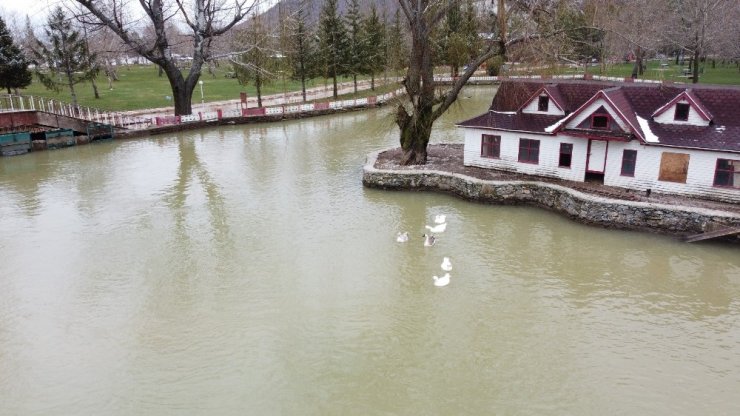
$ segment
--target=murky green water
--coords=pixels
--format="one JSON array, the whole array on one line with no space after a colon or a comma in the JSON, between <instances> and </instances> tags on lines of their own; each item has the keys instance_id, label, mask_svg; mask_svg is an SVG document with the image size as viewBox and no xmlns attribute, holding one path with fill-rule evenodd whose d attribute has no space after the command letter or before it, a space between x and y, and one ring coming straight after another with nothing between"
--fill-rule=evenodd
<instances>
[{"instance_id":1,"label":"murky green water","mask_svg":"<svg viewBox=\"0 0 740 416\"><path fill-rule=\"evenodd\" d=\"M397 144L388 109L276 124L232 127L133 141L112 142L0 159L0 415L141 415L145 414L210 415L722 415L740 414L740 263L738 248L709 244L686 245L663 237L582 226L540 209L478 205L438 194L387 192L362 188L361 169L366 153ZM463 140L451 124L483 110L490 103L491 89L475 89L438 127L432 142ZM446 213L449 225L434 247L423 248L421 234L437 213ZM444 255L453 260L452 283L441 289L431 284ZM411 241L404 245L394 242L397 230L411 231Z\"/></svg>"}]
</instances>

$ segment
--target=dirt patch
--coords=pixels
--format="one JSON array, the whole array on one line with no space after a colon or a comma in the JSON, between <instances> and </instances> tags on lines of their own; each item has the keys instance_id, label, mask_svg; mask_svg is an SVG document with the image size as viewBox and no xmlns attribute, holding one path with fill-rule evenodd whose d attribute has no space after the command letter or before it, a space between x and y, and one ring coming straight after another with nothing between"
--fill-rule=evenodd
<instances>
[{"instance_id":1,"label":"dirt patch","mask_svg":"<svg viewBox=\"0 0 740 416\"><path fill-rule=\"evenodd\" d=\"M375 168L390 170L411 170L415 171L434 170L461 174L484 180L495 180L499 181L512 180L536 181L556 184L568 187L586 193L620 200L649 202L719 210L740 214L740 204L728 203L653 192L647 197L645 192L609 186L594 182L576 182L544 177L534 176L463 165L463 144L438 144L428 146L427 165L402 166L397 163L401 158L402 152L400 148L391 149L380 153L375 164Z\"/></svg>"}]
</instances>

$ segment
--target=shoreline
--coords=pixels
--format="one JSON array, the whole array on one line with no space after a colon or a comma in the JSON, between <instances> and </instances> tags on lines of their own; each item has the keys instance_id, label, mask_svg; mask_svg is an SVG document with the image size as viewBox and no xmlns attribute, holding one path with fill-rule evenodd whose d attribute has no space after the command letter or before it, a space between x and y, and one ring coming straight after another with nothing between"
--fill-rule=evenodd
<instances>
[{"instance_id":1,"label":"shoreline","mask_svg":"<svg viewBox=\"0 0 740 416\"><path fill-rule=\"evenodd\" d=\"M368 155L363 170L363 185L370 188L405 191L433 191L451 194L466 200L497 205L526 205L538 207L559 213L575 221L605 228L646 231L680 238L730 227L740 227L740 209L733 210L733 204L684 198L684 203L668 196L661 202L661 196L655 196L646 201L627 191L623 192L625 198L616 197L605 192L604 186L592 186L594 192L585 189L576 189L561 181L518 174L514 175L487 169L466 167L467 173L456 172L448 167L455 161L450 155L456 151L462 152L461 145L429 145L430 158L427 165L406 167L389 164L388 159L398 148L379 150ZM739 236L719 240L725 242L740 242ZM495 176L492 178L484 178L475 176Z\"/></svg>"}]
</instances>

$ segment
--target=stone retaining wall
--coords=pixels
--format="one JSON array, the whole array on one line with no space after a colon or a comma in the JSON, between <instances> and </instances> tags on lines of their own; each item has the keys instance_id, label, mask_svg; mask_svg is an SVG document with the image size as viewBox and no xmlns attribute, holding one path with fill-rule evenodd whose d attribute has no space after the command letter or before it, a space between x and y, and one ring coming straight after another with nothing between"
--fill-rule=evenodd
<instances>
[{"instance_id":1,"label":"stone retaining wall","mask_svg":"<svg viewBox=\"0 0 740 416\"><path fill-rule=\"evenodd\" d=\"M487 181L459 174L440 171L382 170L374 167L379 152L368 155L363 174L363 185L370 187L397 190L427 190L447 192L469 200L495 204L523 204L536 206L558 212L583 223L612 228L647 231L678 236L687 236L726 227L740 227L740 215L729 212L700 208L631 201L616 200L588 194L559 185L535 181ZM734 237L729 241L739 241Z\"/></svg>"}]
</instances>

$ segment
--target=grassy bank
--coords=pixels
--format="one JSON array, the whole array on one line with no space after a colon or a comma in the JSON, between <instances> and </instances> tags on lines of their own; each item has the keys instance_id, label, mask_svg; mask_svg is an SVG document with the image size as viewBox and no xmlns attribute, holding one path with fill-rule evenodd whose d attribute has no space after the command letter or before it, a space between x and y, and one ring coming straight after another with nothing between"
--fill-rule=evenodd
<instances>
[{"instance_id":1,"label":"grassy bank","mask_svg":"<svg viewBox=\"0 0 740 416\"><path fill-rule=\"evenodd\" d=\"M706 84L740 85L740 72L736 63L723 63L719 61L713 66L712 61L708 60L700 65L700 72L699 83ZM675 65L675 61L668 60L656 61L648 61L645 73L639 78L655 80L662 80L686 83L691 83L689 72L687 65ZM631 77L633 63L620 63L618 64L608 64L603 67L597 63L586 68L586 72L597 75L620 77ZM584 66L576 68L562 66L532 71L519 71L535 74L584 74Z\"/></svg>"},{"instance_id":2,"label":"grassy bank","mask_svg":"<svg viewBox=\"0 0 740 416\"><path fill-rule=\"evenodd\" d=\"M119 81L112 82L112 89L109 89L105 76L98 77L97 84L100 98L95 100L92 84L89 82L78 84L75 88L80 105L115 111L133 110L173 106L172 93L168 80L164 75L159 77L156 65L131 65L118 68ZM240 85L236 79L227 77L230 72L230 67L216 68L215 74L204 73L201 79L203 83L203 99L207 102L239 99L241 92L246 92L251 97L256 97L256 89L251 85ZM63 89L58 93L48 90L35 78L33 84L20 92L25 95L33 95L71 103L71 97L68 89ZM262 96L301 90L300 82L287 79L278 79L263 87ZM328 83L322 78L310 80L307 84L307 88L327 86L331 89L331 79ZM193 95L193 105L201 102L200 87L196 86ZM360 92L356 98L376 94ZM350 82L351 78L342 78L337 82ZM354 95L344 95L344 99L355 98Z\"/></svg>"},{"instance_id":3,"label":"grassy bank","mask_svg":"<svg viewBox=\"0 0 740 416\"><path fill-rule=\"evenodd\" d=\"M105 76L100 76L97 82L100 98L94 99L92 84L88 82L76 86L78 101L81 105L108 110L121 111L173 106L171 89L166 76L158 76L157 66L151 65L131 65L118 68L119 81L113 82L110 90ZM206 73L200 78L203 82L203 99L208 102L239 99L239 92L246 92L251 97L256 97L256 89L251 85L240 85L236 79L227 76L231 71L231 66L221 66L212 74ZM717 62L714 68L710 60L702 65L703 73L700 78L700 83L740 85L740 72L735 64ZM676 66L673 61L649 61L643 78L649 79L691 83L685 72L686 66ZM63 89L58 93L48 90L35 79L29 88L22 90L23 95L34 95L67 102L71 101L69 90ZM585 69L589 73L610 76L629 77L632 70L632 63L608 64L604 69L600 66L591 66ZM263 96L300 90L300 83L289 79L278 79L263 87ZM554 67L534 71L518 72L534 74L583 74L584 68ZM361 92L357 95L344 95L343 99L358 98L395 89L396 85L385 88L381 87L375 92ZM307 88L316 87L331 87L330 81L321 78L308 81ZM201 102L200 86L197 86L193 94L193 105ZM338 82L350 82L350 78L342 78ZM440 73L446 72L446 68L440 68ZM518 73L511 70L508 74L513 75Z\"/></svg>"}]
</instances>

